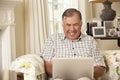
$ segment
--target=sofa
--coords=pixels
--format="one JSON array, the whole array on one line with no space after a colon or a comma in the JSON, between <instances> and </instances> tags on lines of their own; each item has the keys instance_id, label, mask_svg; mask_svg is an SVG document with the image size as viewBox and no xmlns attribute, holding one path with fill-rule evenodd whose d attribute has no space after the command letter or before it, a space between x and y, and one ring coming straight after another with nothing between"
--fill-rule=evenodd
<instances>
[{"instance_id":1,"label":"sofa","mask_svg":"<svg viewBox=\"0 0 120 80\"><path fill-rule=\"evenodd\" d=\"M17 72L23 73L24 75L24 80L46 80L46 76L44 66L44 61L40 58L40 54L26 54L28 55L24 55L17 58L13 61L11 65L10 70ZM120 50L102 50L101 53L104 57L105 62L106 66L106 71L104 75L99 79L104 80L120 80Z\"/></svg>"}]
</instances>

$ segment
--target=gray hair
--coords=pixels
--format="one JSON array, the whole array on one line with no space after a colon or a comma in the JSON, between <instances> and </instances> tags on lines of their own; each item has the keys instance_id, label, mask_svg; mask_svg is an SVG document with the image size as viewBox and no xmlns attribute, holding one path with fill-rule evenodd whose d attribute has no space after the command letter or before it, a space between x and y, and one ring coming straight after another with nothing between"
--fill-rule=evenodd
<instances>
[{"instance_id":1,"label":"gray hair","mask_svg":"<svg viewBox=\"0 0 120 80\"><path fill-rule=\"evenodd\" d=\"M76 9L72 8L68 8L70 9L65 10L63 14L62 15L62 21L65 16L68 17L70 17L74 15L75 13L78 14L78 15L81 21L82 19L81 12Z\"/></svg>"}]
</instances>

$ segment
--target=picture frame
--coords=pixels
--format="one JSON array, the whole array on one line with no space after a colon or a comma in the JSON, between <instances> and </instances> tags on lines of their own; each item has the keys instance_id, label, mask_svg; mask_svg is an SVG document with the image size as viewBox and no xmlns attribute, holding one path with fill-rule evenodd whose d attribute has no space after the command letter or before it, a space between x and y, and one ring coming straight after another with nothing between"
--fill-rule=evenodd
<instances>
[{"instance_id":1,"label":"picture frame","mask_svg":"<svg viewBox=\"0 0 120 80\"><path fill-rule=\"evenodd\" d=\"M120 31L117 31L117 37L120 37Z\"/></svg>"},{"instance_id":2,"label":"picture frame","mask_svg":"<svg viewBox=\"0 0 120 80\"><path fill-rule=\"evenodd\" d=\"M110 28L111 30L114 26L114 22L112 21L104 21L104 25L106 32L106 36L110 36L109 35Z\"/></svg>"},{"instance_id":3,"label":"picture frame","mask_svg":"<svg viewBox=\"0 0 120 80\"><path fill-rule=\"evenodd\" d=\"M118 31L120 31L120 16L118 17L117 18L117 22L116 20L117 24Z\"/></svg>"},{"instance_id":4,"label":"picture frame","mask_svg":"<svg viewBox=\"0 0 120 80\"><path fill-rule=\"evenodd\" d=\"M106 32L105 27L93 27L92 29L93 33L93 37L106 37Z\"/></svg>"},{"instance_id":5,"label":"picture frame","mask_svg":"<svg viewBox=\"0 0 120 80\"><path fill-rule=\"evenodd\" d=\"M97 22L88 22L87 25L87 31L86 31L88 35L93 36L92 29L92 27L96 27L97 26Z\"/></svg>"}]
</instances>

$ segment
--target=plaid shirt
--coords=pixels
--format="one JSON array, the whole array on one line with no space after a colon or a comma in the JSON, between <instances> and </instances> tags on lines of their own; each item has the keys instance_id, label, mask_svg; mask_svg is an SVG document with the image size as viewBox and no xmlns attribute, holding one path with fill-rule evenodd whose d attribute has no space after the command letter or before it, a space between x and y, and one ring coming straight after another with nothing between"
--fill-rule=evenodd
<instances>
[{"instance_id":1,"label":"plaid shirt","mask_svg":"<svg viewBox=\"0 0 120 80\"><path fill-rule=\"evenodd\" d=\"M52 60L54 57L59 58L67 58L82 57L93 57L95 62L93 63L95 63L94 66L98 66L97 65L101 66L105 66L104 60L102 55L101 55L98 46L97 48L97 44L93 37L87 35L81 34L81 36L76 40L70 40L66 38L64 34L60 33L53 35L50 37L48 39L43 50L42 51L42 56L45 61L52 61Z\"/></svg>"}]
</instances>

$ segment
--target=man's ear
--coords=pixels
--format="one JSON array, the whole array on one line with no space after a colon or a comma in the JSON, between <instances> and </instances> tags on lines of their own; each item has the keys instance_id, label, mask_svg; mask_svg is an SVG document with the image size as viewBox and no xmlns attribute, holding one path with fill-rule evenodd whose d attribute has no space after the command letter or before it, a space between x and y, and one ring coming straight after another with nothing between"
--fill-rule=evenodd
<instances>
[{"instance_id":1,"label":"man's ear","mask_svg":"<svg viewBox=\"0 0 120 80\"><path fill-rule=\"evenodd\" d=\"M82 20L80 23L82 27Z\"/></svg>"}]
</instances>

